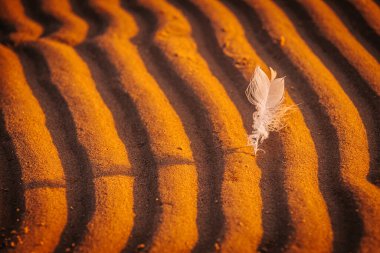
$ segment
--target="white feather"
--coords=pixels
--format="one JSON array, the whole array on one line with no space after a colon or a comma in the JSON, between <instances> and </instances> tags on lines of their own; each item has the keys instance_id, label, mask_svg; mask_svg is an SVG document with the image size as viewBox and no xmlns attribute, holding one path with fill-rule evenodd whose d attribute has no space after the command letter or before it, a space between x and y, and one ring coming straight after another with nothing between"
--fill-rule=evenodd
<instances>
[{"instance_id":1,"label":"white feather","mask_svg":"<svg viewBox=\"0 0 380 253\"><path fill-rule=\"evenodd\" d=\"M270 83L270 82L266 74L262 71L260 67L256 67L254 74L246 91L246 94L249 101L256 106L265 107L269 91Z\"/></svg>"},{"instance_id":2,"label":"white feather","mask_svg":"<svg viewBox=\"0 0 380 253\"><path fill-rule=\"evenodd\" d=\"M284 94L284 77L282 78L275 79L271 82L267 99L266 103L266 107L269 108L274 108L281 104L282 100L283 102Z\"/></svg>"},{"instance_id":3,"label":"white feather","mask_svg":"<svg viewBox=\"0 0 380 253\"><path fill-rule=\"evenodd\" d=\"M269 135L269 131L278 130L281 126L281 119L287 110L288 108L281 106L284 98L284 78L276 78L277 72L270 67L271 75L270 81L268 77L262 69L258 66L257 66L246 90L246 95L250 103L255 106L256 110L253 114L252 134L248 135L248 144L253 146L255 155L259 149L258 147Z\"/></svg>"}]
</instances>

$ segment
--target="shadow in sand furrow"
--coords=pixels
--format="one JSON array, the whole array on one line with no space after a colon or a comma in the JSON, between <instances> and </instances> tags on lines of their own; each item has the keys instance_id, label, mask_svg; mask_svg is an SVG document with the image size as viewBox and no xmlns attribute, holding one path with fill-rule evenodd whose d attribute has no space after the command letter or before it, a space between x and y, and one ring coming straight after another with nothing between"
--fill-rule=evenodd
<instances>
[{"instance_id":1,"label":"shadow in sand furrow","mask_svg":"<svg viewBox=\"0 0 380 253\"><path fill-rule=\"evenodd\" d=\"M0 13L0 20L1 38L0 42L4 44L16 45L24 41L28 41L37 39L43 32L43 29L37 24L26 16L24 7L21 0L16 0L12 1L0 1L0 9L2 10Z\"/></svg>"},{"instance_id":2,"label":"shadow in sand furrow","mask_svg":"<svg viewBox=\"0 0 380 253\"><path fill-rule=\"evenodd\" d=\"M199 238L193 252L205 252L213 250L215 242L222 237L223 225L223 217L221 205L221 198L220 194L223 174L223 164L221 150L218 144L214 142L215 138L211 128L210 120L206 114L202 105L195 96L185 85L181 85L184 81L176 74L161 52L152 42L157 22L154 16L148 11L133 4L124 6L134 15L141 30L137 37L133 39L133 43L137 46L140 54L145 63L148 70L160 86L179 116L184 126L186 133L191 141L191 147L197 168L198 176L198 207L197 222Z\"/></svg>"},{"instance_id":3,"label":"shadow in sand furrow","mask_svg":"<svg viewBox=\"0 0 380 253\"><path fill-rule=\"evenodd\" d=\"M0 43L7 44L10 42L8 36L9 38L9 34L10 34L16 30L11 24L4 22L6 21L0 20Z\"/></svg>"},{"instance_id":4,"label":"shadow in sand furrow","mask_svg":"<svg viewBox=\"0 0 380 253\"><path fill-rule=\"evenodd\" d=\"M350 1L337 1L327 0L326 2L334 11L340 18L341 20L361 44L380 62L380 37L367 23L361 15L355 8ZM293 3L293 1L286 1L290 3Z\"/></svg>"},{"instance_id":5,"label":"shadow in sand furrow","mask_svg":"<svg viewBox=\"0 0 380 253\"><path fill-rule=\"evenodd\" d=\"M324 1L297 1L307 12L320 33L335 46L353 67L355 67L362 77L380 97L380 67L379 63L375 58L363 45L363 40L362 44L354 37L341 20L341 19ZM297 33L293 35L296 40L303 40L299 36L294 26L289 23L288 24L291 28L291 33ZM284 22L290 22L290 20L286 17ZM304 42L301 42L303 48L306 46ZM281 33L288 33L285 29ZM310 74L309 75L314 77L314 73ZM330 71L328 76L332 77ZM299 54L301 51L295 51ZM356 115L358 116L356 112L352 115ZM315 59L315 57L311 57L311 59ZM293 40L293 37L288 39ZM293 44L298 42L293 41ZM288 48L288 44L287 46L284 48Z\"/></svg>"},{"instance_id":6,"label":"shadow in sand furrow","mask_svg":"<svg viewBox=\"0 0 380 253\"><path fill-rule=\"evenodd\" d=\"M10 243L9 239L13 237L10 232L13 230L18 230L21 223L22 215L25 211L24 195L23 197L24 190L21 178L22 178L21 167L15 152L15 148L5 126L4 117L0 107L0 154L1 158L0 169L0 193L3 206L1 207L0 222L0 253L4 247Z\"/></svg>"},{"instance_id":7,"label":"shadow in sand furrow","mask_svg":"<svg viewBox=\"0 0 380 253\"><path fill-rule=\"evenodd\" d=\"M39 23L43 25L44 30L42 36L41 34L42 37L47 36L58 30L61 25L61 22L52 16L47 13L43 12L41 9L42 1L44 0L21 0L25 10L25 14L30 18Z\"/></svg>"},{"instance_id":8,"label":"shadow in sand furrow","mask_svg":"<svg viewBox=\"0 0 380 253\"><path fill-rule=\"evenodd\" d=\"M271 248L274 250L278 250L284 246L290 233L290 220L286 194L283 183L284 181L284 174L282 162L283 158L281 142L277 133L271 133L271 137L261 147L268 152L263 154L258 157L257 162L261 169L262 176L260 184L263 206L262 212L264 233L261 247ZM247 132L251 132L251 117L253 109L246 98L244 92L247 84L243 76L237 70L232 61L226 56L218 45L214 32L207 18L189 1L183 1L179 2L171 1L171 3L180 8L183 13L192 25L192 35L197 44L198 50L202 56L207 62L212 72L224 86L226 90L242 116L245 128ZM273 243L274 248L267 245ZM270 150L276 150L276 152L270 152Z\"/></svg>"},{"instance_id":9,"label":"shadow in sand furrow","mask_svg":"<svg viewBox=\"0 0 380 253\"><path fill-rule=\"evenodd\" d=\"M357 207L351 192L342 185L339 168L340 166L340 158L338 153L336 152L339 148L336 132L329 119L327 113L319 103L318 97L310 87L307 81L282 51L279 44L274 43L265 30L261 21L257 15L247 4L242 1L223 1L236 15L245 28L247 37L260 56L269 64L280 69L287 74L293 86L288 88L289 93L295 102L299 104L306 123L309 128L317 150L319 170L318 169L319 186L328 208L329 214L331 218L334 235L334 252L344 252L355 251L359 246L360 240L362 233L362 223L356 211Z\"/></svg>"},{"instance_id":10,"label":"shadow in sand furrow","mask_svg":"<svg viewBox=\"0 0 380 253\"><path fill-rule=\"evenodd\" d=\"M34 96L25 78L24 72L19 58L14 51L1 45L1 64L2 75L1 82L1 105L8 132L12 139L21 169L22 179L24 186L24 195L25 211L21 222L22 230L15 233L20 235L15 243L19 252L35 251L48 252L53 251L67 222L67 207L64 171L55 146L45 123L45 116L38 102Z\"/></svg>"},{"instance_id":11,"label":"shadow in sand furrow","mask_svg":"<svg viewBox=\"0 0 380 253\"><path fill-rule=\"evenodd\" d=\"M157 166L150 148L148 133L130 96L122 90L120 82L120 77L118 72L107 57L105 52L93 41L88 40L75 48L78 53L86 63L90 70L98 90L114 117L116 129L128 152L133 169L134 181L135 179L133 192L134 204L133 210L135 214L133 227L129 239L131 245L129 250L135 250L141 242L148 243L154 231L157 224L157 218L159 214L158 191L157 172L156 168ZM108 21L93 9L89 5L88 1L82 1L79 6L73 7L77 14L84 18L90 27L90 31L95 31L88 38L94 38L103 34L106 30L108 25Z\"/></svg>"},{"instance_id":12,"label":"shadow in sand furrow","mask_svg":"<svg viewBox=\"0 0 380 253\"><path fill-rule=\"evenodd\" d=\"M42 39L41 42L29 44L44 56L51 74L49 80L61 93L72 115L77 131L78 140L86 151L92 169L96 203L93 214L86 227L86 232L77 249L81 251L102 251L106 249L112 251L119 251L129 234L132 227L133 215L133 198L132 194L133 188L133 178L131 174L132 168L125 148L117 133L112 115L97 90L87 66L72 47L47 39Z\"/></svg>"},{"instance_id":13,"label":"shadow in sand furrow","mask_svg":"<svg viewBox=\"0 0 380 253\"><path fill-rule=\"evenodd\" d=\"M68 0L70 1L73 12L85 21L89 26L89 30L87 34L87 39L90 39L95 37L104 33L107 27L107 23L103 22L103 21L100 15L93 9L88 6L88 0Z\"/></svg>"},{"instance_id":14,"label":"shadow in sand furrow","mask_svg":"<svg viewBox=\"0 0 380 253\"><path fill-rule=\"evenodd\" d=\"M77 48L78 53L86 63L90 70L98 90L114 117L116 129L128 152L133 169L134 180L135 180L133 191L134 199L134 211L135 215L133 228L130 235L131 246L130 250L136 249L138 244L148 242L152 235L157 225L157 218L160 212L159 204L157 200L159 198L156 165L150 145L147 131L140 117L137 109L129 95L122 91L118 72L109 60L105 56L106 54L97 46L90 43L85 43ZM140 232L142 229L143 233L136 234L136 230Z\"/></svg>"},{"instance_id":15,"label":"shadow in sand furrow","mask_svg":"<svg viewBox=\"0 0 380 253\"><path fill-rule=\"evenodd\" d=\"M370 87L358 72L336 48L325 38L321 35L308 14L301 6L294 1L276 1L278 5L286 11L290 19L292 20L300 34L314 52L330 70L334 75L346 93L350 98L359 112L366 129L367 138L369 143L370 163L370 170L368 176L368 180L375 185L380 186L380 98Z\"/></svg>"},{"instance_id":16,"label":"shadow in sand furrow","mask_svg":"<svg viewBox=\"0 0 380 253\"><path fill-rule=\"evenodd\" d=\"M86 152L82 146L78 141L76 135L77 130L74 123L72 116L64 99L55 86L48 81L50 77L50 73L45 60L41 54L34 49L24 46L18 50L28 83L34 95L37 99L46 116L46 125L49 130L60 157L65 173L66 183L67 187L66 191L68 204L68 220L55 252L62 252L67 248L71 248L71 243L78 244L86 231L86 226L91 217L94 210L95 198L94 193L93 176Z\"/></svg>"},{"instance_id":17,"label":"shadow in sand furrow","mask_svg":"<svg viewBox=\"0 0 380 253\"><path fill-rule=\"evenodd\" d=\"M237 107L242 117L245 129L249 132L251 129L251 124L252 108L247 100L244 92L247 84L243 76L233 65L232 60L227 57L219 46L210 23L207 18L203 16L201 12L189 1L181 1L169 0L170 3L177 8L180 9L190 23L192 28L192 36L196 43L198 51L202 57L206 60L211 71L218 79L228 93L229 96Z\"/></svg>"},{"instance_id":18,"label":"shadow in sand furrow","mask_svg":"<svg viewBox=\"0 0 380 253\"><path fill-rule=\"evenodd\" d=\"M87 35L88 31L88 25L79 17L73 14L70 2L70 0L32 0L30 1L24 1L27 7L27 14L36 21L44 26L45 32L42 37L53 39L69 45L75 45L83 41Z\"/></svg>"}]
</instances>

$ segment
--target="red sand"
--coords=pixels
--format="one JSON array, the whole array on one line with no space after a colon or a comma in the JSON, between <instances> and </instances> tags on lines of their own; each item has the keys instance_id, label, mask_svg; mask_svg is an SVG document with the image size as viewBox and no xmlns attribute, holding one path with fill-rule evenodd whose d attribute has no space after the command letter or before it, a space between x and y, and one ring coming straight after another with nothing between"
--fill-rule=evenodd
<instances>
[{"instance_id":1,"label":"red sand","mask_svg":"<svg viewBox=\"0 0 380 253\"><path fill-rule=\"evenodd\" d=\"M85 1L42 1L0 0L0 108L1 112L0 185L0 229L0 249L19 252L257 252L376 252L380 247L380 230L379 151L380 147L379 64L371 38L379 34L376 16L380 7L372 1L352 1L348 3L372 30L372 37L357 38L358 34L339 13L347 11L320 1L293 2L249 0L244 1L190 0L183 1L147 0L129 2L93 0ZM269 66L278 70L280 76L286 75L286 104L295 108L285 119L286 127L278 133L272 133L263 146L265 152L253 157L251 148L246 146L246 137L250 129L252 108L244 97L244 91L255 65L260 65L268 74Z\"/></svg>"}]
</instances>

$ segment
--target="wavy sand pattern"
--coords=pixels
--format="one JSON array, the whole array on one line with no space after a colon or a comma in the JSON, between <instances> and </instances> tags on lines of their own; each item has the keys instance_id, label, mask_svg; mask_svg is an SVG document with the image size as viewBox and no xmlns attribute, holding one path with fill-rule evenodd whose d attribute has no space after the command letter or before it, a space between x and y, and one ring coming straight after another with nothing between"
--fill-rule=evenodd
<instances>
[{"instance_id":1,"label":"wavy sand pattern","mask_svg":"<svg viewBox=\"0 0 380 253\"><path fill-rule=\"evenodd\" d=\"M379 3L371 0L330 1L230 0L108 0L0 0L0 244L0 252L378 252L380 245L380 34ZM286 103L295 108L286 119L287 126L278 133L272 133L263 146L264 152L255 157L251 148L246 145L246 134L250 129L252 108L245 97L244 91L256 64L269 73L269 65L286 77Z\"/></svg>"}]
</instances>

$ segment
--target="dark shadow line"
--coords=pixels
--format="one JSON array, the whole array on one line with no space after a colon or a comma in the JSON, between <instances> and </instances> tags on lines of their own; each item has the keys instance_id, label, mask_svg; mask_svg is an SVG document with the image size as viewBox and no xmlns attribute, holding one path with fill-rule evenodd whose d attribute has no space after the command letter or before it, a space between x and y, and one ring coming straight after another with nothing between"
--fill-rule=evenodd
<instances>
[{"instance_id":1,"label":"dark shadow line","mask_svg":"<svg viewBox=\"0 0 380 253\"><path fill-rule=\"evenodd\" d=\"M289 225L291 223L288 205L287 204L287 195L283 184L278 182L285 182L285 176L283 168L283 147L280 139L278 133L271 133L271 138L267 139L263 147L266 150L275 150L275 152L268 152L264 154L260 154L257 159L257 163L261 169L262 175L260 182L261 195L263 200L262 219L264 232L262 240L262 244L259 248L262 250L266 244L277 244L272 250L282 249L288 240L288 235L291 233ZM224 86L242 116L246 131L251 132L251 115L254 109L250 105L245 96L244 91L248 82L244 78L233 63L232 59L226 56L219 45L214 31L210 22L207 18L195 5L188 1L170 1L176 6L178 6L191 24L193 33L193 37L198 47L198 51L207 62L211 71ZM233 152L230 149L228 153ZM231 94L236 92L236 95Z\"/></svg>"},{"instance_id":2,"label":"dark shadow line","mask_svg":"<svg viewBox=\"0 0 380 253\"><path fill-rule=\"evenodd\" d=\"M134 224L129 239L134 241L133 250L141 243L146 243L152 236L154 231L157 226L158 218L161 209L157 203L159 198L157 177L158 179L157 165L150 144L149 136L146 128L131 97L124 91L119 77L120 73L107 57L107 52L93 41L81 44L77 47L77 51L88 65L100 94L115 118L115 123L117 131L128 151L133 170L135 176L133 193L134 195L134 214L135 212ZM88 37L95 38L105 33L109 23L102 13L98 13L91 7L87 1L83 1L77 11L84 17L90 26L90 30L97 31ZM112 100L117 100L117 105L112 105ZM108 85L102 84L103 80L107 80ZM123 114L117 121L118 114ZM125 122L127 122L127 129L125 129Z\"/></svg>"},{"instance_id":3,"label":"dark shadow line","mask_svg":"<svg viewBox=\"0 0 380 253\"><path fill-rule=\"evenodd\" d=\"M123 91L119 77L119 72L107 57L107 53L103 49L92 43L86 43L77 47L77 51L89 67L98 90L114 117L117 131L128 152L128 157L133 169L133 173L135 177L133 189L134 199L134 224L131 232L130 237L139 241L135 246L141 243L140 240L145 241L150 238L157 225L157 217L160 212L160 208L155 200L159 198L157 177L158 179L157 165L150 144L149 136L145 126L132 99L129 94ZM144 235L136 234L136 227L144 227ZM95 78L96 71L101 72L98 76L103 75L99 78ZM111 100L116 100L118 105L113 105ZM102 84L102 80L107 80L107 84ZM102 60L95 61L95 58ZM122 118L127 120L120 120Z\"/></svg>"},{"instance_id":4,"label":"dark shadow line","mask_svg":"<svg viewBox=\"0 0 380 253\"><path fill-rule=\"evenodd\" d=\"M13 230L20 231L21 219L22 219L26 209L25 204L24 194L25 190L24 186L22 182L22 171L20 163L18 158L16 154L16 149L8 132L6 128L4 113L0 107L0 147L3 151L8 167L0 169L5 169L9 178L6 182L6 188L0 190L9 195L9 210L15 210L7 215L7 228L0 225L2 230L1 233L5 235L0 237L0 252L7 247L9 240L7 239L15 239L11 232ZM15 212L18 207L19 212Z\"/></svg>"},{"instance_id":5,"label":"dark shadow line","mask_svg":"<svg viewBox=\"0 0 380 253\"><path fill-rule=\"evenodd\" d=\"M133 193L134 197L134 205L133 209L135 214L134 223L130 236L136 243L133 248L133 250L142 242L146 243L147 239L151 237L157 224L157 217L160 212L157 200L159 198L157 181L158 175L156 170L157 166L153 156L147 131L130 96L124 92L120 80L116 78L119 74L117 69L111 64L109 59L102 60L106 54L94 41L77 46L77 51L86 62L90 69L94 77L95 74L94 69L103 69L102 80L109 76L109 88L103 85L95 79L97 87L104 100L107 104L115 118L116 113L109 100L104 97L104 90L107 90L115 98L122 109L123 117L133 119L129 121L127 133L125 133L122 122L115 120L117 131L128 151L133 169L133 173L135 177ZM88 1L84 1L79 5L75 9L78 14L84 17L90 27L90 32L87 38L94 38L105 33L109 23L101 13L97 13L94 9L90 7ZM142 227L144 231L142 235L137 233ZM102 59L95 64L95 58ZM149 189L148 193L144 190ZM147 208L148 205L151 209ZM132 156L138 157L138 159Z\"/></svg>"},{"instance_id":6,"label":"dark shadow line","mask_svg":"<svg viewBox=\"0 0 380 253\"><path fill-rule=\"evenodd\" d=\"M13 44L9 37L11 33L15 32L17 31L14 25L14 24L7 22L4 19L3 21L0 17L0 43L5 45L9 44L11 45Z\"/></svg>"},{"instance_id":7,"label":"dark shadow line","mask_svg":"<svg viewBox=\"0 0 380 253\"><path fill-rule=\"evenodd\" d=\"M25 11L25 15L36 22L41 24L44 29L43 34L42 32L41 37L45 37L57 31L62 25L62 23L57 19L53 16L43 11L41 7L42 7L42 0L21 0L22 4L24 7Z\"/></svg>"},{"instance_id":8,"label":"dark shadow line","mask_svg":"<svg viewBox=\"0 0 380 253\"><path fill-rule=\"evenodd\" d=\"M153 37L157 28L157 20L154 13L144 8L133 3L124 5L133 16L141 29L139 33L132 41L136 46L149 72L154 78L179 116L184 127L187 135L191 141L191 149L195 160L198 176L197 223L199 238L193 252L205 252L214 250L214 243L222 239L224 232L224 219L222 211L221 191L224 169L223 155L218 141L212 130L212 124L202 104L190 88L185 85L186 81L181 78L173 69L171 65L158 47L153 42Z\"/></svg>"},{"instance_id":9,"label":"dark shadow line","mask_svg":"<svg viewBox=\"0 0 380 253\"><path fill-rule=\"evenodd\" d=\"M252 146L248 145L245 146L232 148L223 149L223 152L226 154L238 153L243 154L254 157L256 156L252 151ZM249 151L240 151L243 150L246 149ZM267 152L263 151L264 154Z\"/></svg>"},{"instance_id":10,"label":"dark shadow line","mask_svg":"<svg viewBox=\"0 0 380 253\"><path fill-rule=\"evenodd\" d=\"M66 196L68 204L68 215L66 224L55 252L62 252L73 243L78 244L83 238L86 232L86 226L93 214L95 209L95 193L91 166L84 148L78 141L76 126L68 105L64 98L55 85L51 82L51 73L46 60L42 54L35 48L33 44L25 44L17 50L29 85L34 95L37 99L46 117L46 124L55 145L64 170L66 181Z\"/></svg>"},{"instance_id":11,"label":"dark shadow line","mask_svg":"<svg viewBox=\"0 0 380 253\"><path fill-rule=\"evenodd\" d=\"M126 173L126 171L129 167L128 167L124 165L120 166L113 166L108 170L110 171L100 173L94 175L94 178L110 177L115 176L119 176L136 177L135 172L127 171ZM194 161L178 157L169 157L171 156L161 159L156 162L157 166L164 167L168 166L183 165L194 165L195 163Z\"/></svg>"},{"instance_id":12,"label":"dark shadow line","mask_svg":"<svg viewBox=\"0 0 380 253\"><path fill-rule=\"evenodd\" d=\"M244 77L234 65L232 59L225 55L219 45L214 31L210 22L194 4L189 1L183 1L169 0L170 3L182 12L192 27L192 37L196 43L198 52L206 62L212 73L223 86L231 100L237 108L243 121L246 131L250 132L252 123L250 120L252 117L253 106L249 104L244 92L248 84Z\"/></svg>"},{"instance_id":13,"label":"dark shadow line","mask_svg":"<svg viewBox=\"0 0 380 253\"><path fill-rule=\"evenodd\" d=\"M276 3L289 14L288 16L296 26L295 26L302 38L306 41L310 48L321 60L325 66L329 66L330 70L334 75L345 92L354 104L359 113L364 125L366 129L366 133L369 146L370 161L369 172L367 178L368 181L380 188L380 98L370 87L357 71L339 51L337 48L319 33L317 28L310 17L302 6L294 1L280 1L276 0Z\"/></svg>"},{"instance_id":14,"label":"dark shadow line","mask_svg":"<svg viewBox=\"0 0 380 253\"><path fill-rule=\"evenodd\" d=\"M306 124L309 129L316 147L318 158L318 171L319 187L327 205L332 224L332 228L334 233L333 248L333 252L346 252L355 251L359 248L360 242L363 232L363 226L362 221L356 211L357 205L351 192L342 182L340 167L339 144L336 130L332 124L325 108L319 102L318 96L314 91L304 75L297 68L281 49L279 44L275 43L264 28L264 26L256 12L246 3L242 1L222 1L232 10L243 25L248 39L252 46L260 56L265 61L289 74L290 84L288 84L288 90L290 95L296 104L303 104L299 107L302 113Z\"/></svg>"},{"instance_id":15,"label":"dark shadow line","mask_svg":"<svg viewBox=\"0 0 380 253\"><path fill-rule=\"evenodd\" d=\"M72 10L75 14L83 19L88 25L89 29L87 33L86 39L90 39L105 33L105 32L107 28L107 22L103 22L103 20L100 13L99 14L93 9L88 6L88 1L86 0L69 0L72 8Z\"/></svg>"},{"instance_id":16,"label":"dark shadow line","mask_svg":"<svg viewBox=\"0 0 380 253\"><path fill-rule=\"evenodd\" d=\"M12 22L5 20L0 17L0 43L4 45L6 45L10 47L14 47L17 43L13 41L10 37L11 34L13 33L17 33L19 32L14 22Z\"/></svg>"},{"instance_id":17,"label":"dark shadow line","mask_svg":"<svg viewBox=\"0 0 380 253\"><path fill-rule=\"evenodd\" d=\"M108 177L120 176L123 177L129 177L134 178L135 176L134 172L130 170L130 166L124 165L112 165L114 166L110 166L106 171L99 172L94 174L93 177L94 180L99 178Z\"/></svg>"},{"instance_id":18,"label":"dark shadow line","mask_svg":"<svg viewBox=\"0 0 380 253\"><path fill-rule=\"evenodd\" d=\"M326 0L325 2L340 18L342 22L357 40L360 43L368 50L378 62L380 61L380 37L367 23L356 8L347 0L337 0L339 1ZM294 2L292 1L286 1L289 2Z\"/></svg>"},{"instance_id":19,"label":"dark shadow line","mask_svg":"<svg viewBox=\"0 0 380 253\"><path fill-rule=\"evenodd\" d=\"M161 166L165 166L182 165L195 165L195 162L192 160L186 159L179 157L178 157L169 156L162 158L157 161L157 164Z\"/></svg>"}]
</instances>

